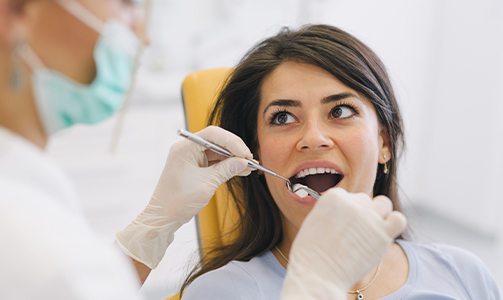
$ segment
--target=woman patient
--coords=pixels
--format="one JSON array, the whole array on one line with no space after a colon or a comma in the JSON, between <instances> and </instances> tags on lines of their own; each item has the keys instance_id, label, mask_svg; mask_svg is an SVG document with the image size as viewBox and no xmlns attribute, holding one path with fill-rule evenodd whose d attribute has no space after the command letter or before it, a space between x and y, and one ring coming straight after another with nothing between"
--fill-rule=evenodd
<instances>
[{"instance_id":1,"label":"woman patient","mask_svg":"<svg viewBox=\"0 0 503 300\"><path fill-rule=\"evenodd\" d=\"M257 45L246 54L229 78L219 97L211 117L212 122L240 136L264 166L290 178L292 182L304 184L322 193L331 187L339 187L349 192L354 199L384 195L391 199L396 210L400 207L397 191L397 161L403 142L402 120L391 84L383 64L373 51L353 36L337 28L325 25L313 25L295 31L285 30ZM283 181L262 173L254 172L249 176L232 179L228 186L236 202L239 212L238 236L233 242L215 251L190 274L183 286L183 299L254 299L279 299L291 245L303 221L315 202L310 196L302 197L289 192ZM347 299L500 299L496 283L479 259L464 250L444 245L424 244L398 239L389 249L377 266L367 274L348 291Z\"/></svg>"}]
</instances>

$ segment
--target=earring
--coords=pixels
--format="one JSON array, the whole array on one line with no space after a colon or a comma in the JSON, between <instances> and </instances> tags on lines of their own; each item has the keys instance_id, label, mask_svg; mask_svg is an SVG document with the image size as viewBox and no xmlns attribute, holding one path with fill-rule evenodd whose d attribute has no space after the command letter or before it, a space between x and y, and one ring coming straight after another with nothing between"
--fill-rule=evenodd
<instances>
[{"instance_id":1,"label":"earring","mask_svg":"<svg viewBox=\"0 0 503 300\"><path fill-rule=\"evenodd\" d=\"M385 161L384 166L384 174L388 174L389 173L388 164L387 157L385 153L383 156L383 157Z\"/></svg>"}]
</instances>

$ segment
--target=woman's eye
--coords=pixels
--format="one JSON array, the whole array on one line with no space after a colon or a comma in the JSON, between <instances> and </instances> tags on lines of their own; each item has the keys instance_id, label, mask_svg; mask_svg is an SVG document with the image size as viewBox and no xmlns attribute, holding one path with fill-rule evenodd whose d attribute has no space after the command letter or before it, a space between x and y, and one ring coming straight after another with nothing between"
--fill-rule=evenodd
<instances>
[{"instance_id":1,"label":"woman's eye","mask_svg":"<svg viewBox=\"0 0 503 300\"><path fill-rule=\"evenodd\" d=\"M290 113L286 112L279 112L272 116L271 123L274 125L283 125L291 123L295 121L295 119Z\"/></svg>"},{"instance_id":2,"label":"woman's eye","mask_svg":"<svg viewBox=\"0 0 503 300\"><path fill-rule=\"evenodd\" d=\"M352 108L352 107L345 105L340 105L335 107L331 110L330 114L332 118L341 119L343 119L351 117L355 115L356 113L355 109Z\"/></svg>"}]
</instances>

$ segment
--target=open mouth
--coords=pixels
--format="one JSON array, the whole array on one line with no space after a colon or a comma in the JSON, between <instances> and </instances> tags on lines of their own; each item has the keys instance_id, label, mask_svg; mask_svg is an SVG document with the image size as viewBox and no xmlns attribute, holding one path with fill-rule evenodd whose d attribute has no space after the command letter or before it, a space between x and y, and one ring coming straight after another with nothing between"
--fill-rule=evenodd
<instances>
[{"instance_id":1,"label":"open mouth","mask_svg":"<svg viewBox=\"0 0 503 300\"><path fill-rule=\"evenodd\" d=\"M289 178L292 184L292 186L298 183L309 187L319 193L321 193L335 186L343 179L344 175L339 173L335 170L331 168L310 168L302 170L295 175Z\"/></svg>"}]
</instances>

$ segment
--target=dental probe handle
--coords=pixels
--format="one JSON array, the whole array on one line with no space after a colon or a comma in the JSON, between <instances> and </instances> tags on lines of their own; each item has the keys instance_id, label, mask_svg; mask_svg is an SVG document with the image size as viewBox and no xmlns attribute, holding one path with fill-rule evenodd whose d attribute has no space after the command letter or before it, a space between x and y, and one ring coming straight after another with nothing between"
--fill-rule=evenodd
<instances>
[{"instance_id":1,"label":"dental probe handle","mask_svg":"<svg viewBox=\"0 0 503 300\"><path fill-rule=\"evenodd\" d=\"M204 139L188 131L181 129L179 129L177 133L181 136L206 148L220 155L227 157L234 157L234 155L226 149L218 145ZM277 177L281 178L286 181L290 181L288 179L264 167L249 159L245 159L248 160L248 164L251 168L262 171L271 175Z\"/></svg>"},{"instance_id":2,"label":"dental probe handle","mask_svg":"<svg viewBox=\"0 0 503 300\"><path fill-rule=\"evenodd\" d=\"M220 155L227 157L233 157L234 155L226 149L218 145L208 141L192 133L182 129L179 129L177 133L181 136L214 152Z\"/></svg>"},{"instance_id":3,"label":"dental probe handle","mask_svg":"<svg viewBox=\"0 0 503 300\"><path fill-rule=\"evenodd\" d=\"M251 167L269 174L276 177L280 178L288 182L289 182L289 179L286 178L264 167L252 161L249 161L248 164Z\"/></svg>"}]
</instances>

